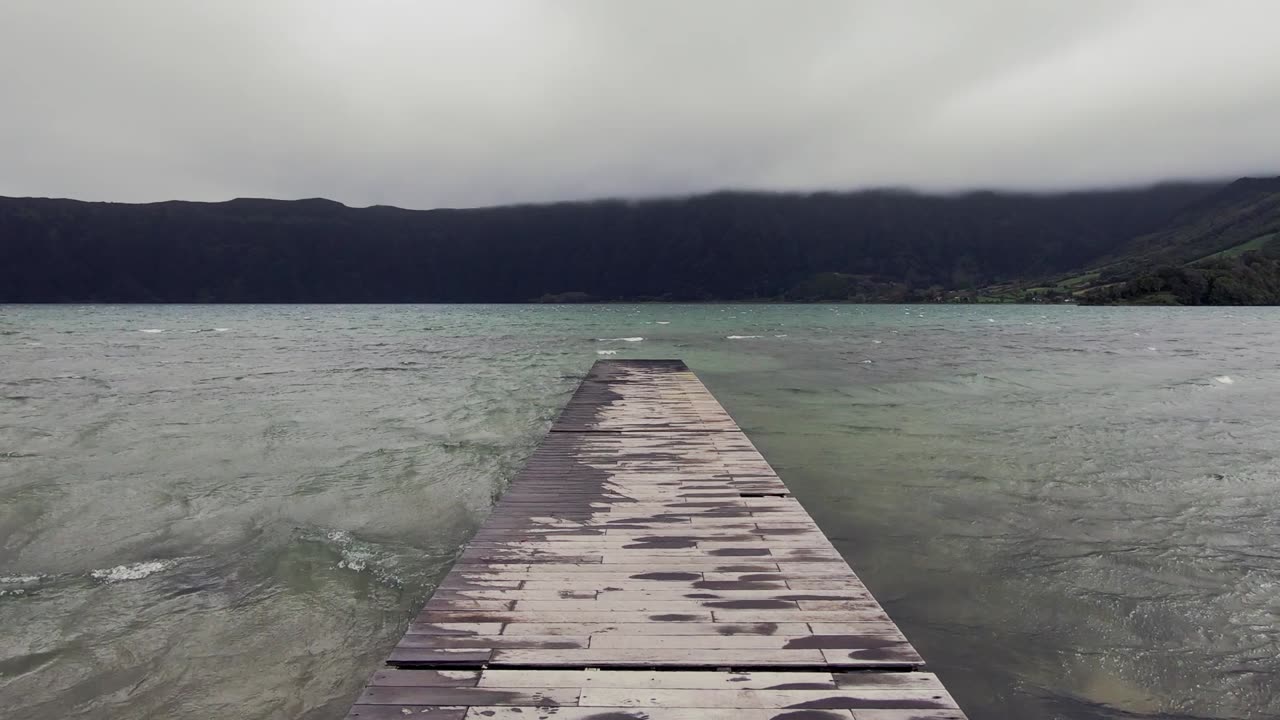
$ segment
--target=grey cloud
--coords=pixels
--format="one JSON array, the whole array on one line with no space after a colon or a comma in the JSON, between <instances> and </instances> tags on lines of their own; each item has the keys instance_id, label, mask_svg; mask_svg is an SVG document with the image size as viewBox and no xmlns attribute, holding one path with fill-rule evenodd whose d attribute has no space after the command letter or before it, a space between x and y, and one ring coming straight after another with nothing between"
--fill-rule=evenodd
<instances>
[{"instance_id":1,"label":"grey cloud","mask_svg":"<svg viewBox=\"0 0 1280 720\"><path fill-rule=\"evenodd\" d=\"M947 190L979 187L1045 189L1280 172L1280 53L1274 47L1280 4L1269 0L1061 0L713 1L430 2L419 0L203 0L7 0L0 16L0 193L128 201L327 196L354 205L382 203L421 208L595 197L665 195L728 188L791 190L900 186Z\"/></svg>"}]
</instances>

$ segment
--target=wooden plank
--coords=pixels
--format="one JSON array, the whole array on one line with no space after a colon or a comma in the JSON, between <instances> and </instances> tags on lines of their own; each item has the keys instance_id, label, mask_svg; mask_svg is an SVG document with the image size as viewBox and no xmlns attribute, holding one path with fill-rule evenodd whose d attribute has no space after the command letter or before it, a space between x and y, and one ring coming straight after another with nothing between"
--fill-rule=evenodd
<instances>
[{"instance_id":1,"label":"wooden plank","mask_svg":"<svg viewBox=\"0 0 1280 720\"><path fill-rule=\"evenodd\" d=\"M855 720L966 720L964 715L959 708L952 710L860 710L854 714Z\"/></svg>"},{"instance_id":2,"label":"wooden plank","mask_svg":"<svg viewBox=\"0 0 1280 720\"><path fill-rule=\"evenodd\" d=\"M395 666L425 666L442 668L453 667L476 667L488 662L492 653L488 650L456 649L425 649L396 647L389 655L388 664Z\"/></svg>"},{"instance_id":3,"label":"wooden plank","mask_svg":"<svg viewBox=\"0 0 1280 720\"><path fill-rule=\"evenodd\" d=\"M875 709L954 709L955 705L947 695L930 690L898 688L870 688L786 690L719 689L613 688L586 687L582 689L578 705L582 707L606 706L629 707L747 708L844 709L854 710Z\"/></svg>"},{"instance_id":4,"label":"wooden plank","mask_svg":"<svg viewBox=\"0 0 1280 720\"><path fill-rule=\"evenodd\" d=\"M714 622L835 622L888 621L888 616L881 610L830 610L826 611L806 610L736 610L732 609L724 610L717 609L713 611Z\"/></svg>"},{"instance_id":5,"label":"wooden plank","mask_svg":"<svg viewBox=\"0 0 1280 720\"><path fill-rule=\"evenodd\" d=\"M550 707L578 704L580 691L574 688L502 689L470 687L423 687L375 686L366 688L359 698L358 704L377 705L471 706L476 705Z\"/></svg>"},{"instance_id":6,"label":"wooden plank","mask_svg":"<svg viewBox=\"0 0 1280 720\"><path fill-rule=\"evenodd\" d=\"M591 636L578 636L558 635L554 636L528 635L463 636L449 635L406 634L397 645L397 649L418 648L504 648L581 649L587 647Z\"/></svg>"},{"instance_id":7,"label":"wooden plank","mask_svg":"<svg viewBox=\"0 0 1280 720\"><path fill-rule=\"evenodd\" d=\"M808 636L812 634L809 624L803 623L699 623L695 622L637 623L594 623L571 622L567 623L508 623L503 631L505 635L533 634L549 635L585 633L593 638L611 635L645 635L654 636L713 635L734 636L741 635Z\"/></svg>"},{"instance_id":8,"label":"wooden plank","mask_svg":"<svg viewBox=\"0 0 1280 720\"><path fill-rule=\"evenodd\" d=\"M789 710L682 708L570 707L555 708L543 711L532 717L521 708L501 707L471 707L465 720L856 720L850 710ZM917 717L932 720L933 716L912 716L900 715L890 720L911 720Z\"/></svg>"},{"instance_id":9,"label":"wooden plank","mask_svg":"<svg viewBox=\"0 0 1280 720\"><path fill-rule=\"evenodd\" d=\"M482 673L477 670L412 670L388 669L375 672L368 683L371 686L464 687L477 685Z\"/></svg>"},{"instance_id":10,"label":"wooden plank","mask_svg":"<svg viewBox=\"0 0 1280 720\"><path fill-rule=\"evenodd\" d=\"M570 601L585 602L597 601L611 603L624 602L712 600L766 600L788 602L820 600L854 602L867 602L873 600L867 592L858 590L794 591L780 584L776 589L759 589L751 587L738 588L736 584L717 591L687 587L671 590L648 590L645 585L633 584L626 588L611 586L606 588L585 590L480 588L437 591L434 597L452 600L482 600L492 602L515 602L517 610L527 608L517 603L530 601L547 602Z\"/></svg>"},{"instance_id":11,"label":"wooden plank","mask_svg":"<svg viewBox=\"0 0 1280 720\"><path fill-rule=\"evenodd\" d=\"M595 623L670 623L713 622L712 613L708 611L669 613L652 613L636 611L567 611L561 612L549 611L527 612L497 611L476 611L429 612L419 616L418 623L446 622L455 623L561 623L572 622ZM810 612L809 615L821 615L820 619L828 621L832 615L847 619L848 613L830 613ZM755 620L729 619L726 622L756 622ZM808 622L797 617L790 622Z\"/></svg>"},{"instance_id":12,"label":"wooden plank","mask_svg":"<svg viewBox=\"0 0 1280 720\"><path fill-rule=\"evenodd\" d=\"M489 667L518 666L544 666L597 667L621 665L628 666L722 667L727 666L739 668L761 668L791 666L811 667L824 665L826 661L821 650L755 650L747 654L735 649L669 649L655 648L645 649L606 648L577 650L495 650L489 662Z\"/></svg>"},{"instance_id":13,"label":"wooden plank","mask_svg":"<svg viewBox=\"0 0 1280 720\"><path fill-rule=\"evenodd\" d=\"M875 649L879 650L892 649L904 650L910 647L898 632L872 634L786 636L746 635L725 636L717 634L700 636L694 635L670 636L640 635L604 635L590 638L590 649L615 648L660 648L664 649L685 648L710 649L721 648L802 649L825 649L853 651Z\"/></svg>"},{"instance_id":14,"label":"wooden plank","mask_svg":"<svg viewBox=\"0 0 1280 720\"><path fill-rule=\"evenodd\" d=\"M550 720L745 720L848 720L963 719L935 676L919 671L920 657L759 452L700 382L679 361L597 362L469 545L390 655L387 669L376 671L348 717L366 720L423 715L441 720L507 718Z\"/></svg>"},{"instance_id":15,"label":"wooden plank","mask_svg":"<svg viewBox=\"0 0 1280 720\"><path fill-rule=\"evenodd\" d=\"M347 716L347 720L403 720L408 716L430 720L463 720L468 712L468 708L464 707L397 706L379 705L366 705L358 704L353 706Z\"/></svg>"},{"instance_id":16,"label":"wooden plank","mask_svg":"<svg viewBox=\"0 0 1280 720\"><path fill-rule=\"evenodd\" d=\"M678 671L554 670L508 670L490 669L482 672L477 682L480 687L514 688L575 687L697 689L719 688L726 689L772 689L800 684L823 688L837 689L833 676L825 672L739 672Z\"/></svg>"}]
</instances>

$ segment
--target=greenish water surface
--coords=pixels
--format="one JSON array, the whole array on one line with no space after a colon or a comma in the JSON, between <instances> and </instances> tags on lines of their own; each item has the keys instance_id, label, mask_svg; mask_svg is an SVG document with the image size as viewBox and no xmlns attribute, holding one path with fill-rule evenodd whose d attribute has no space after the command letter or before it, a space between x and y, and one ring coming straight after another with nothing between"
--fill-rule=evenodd
<instances>
[{"instance_id":1,"label":"greenish water surface","mask_svg":"<svg viewBox=\"0 0 1280 720\"><path fill-rule=\"evenodd\" d=\"M589 365L599 358L680 357L690 364L757 444L973 718L1272 718L1280 712L1280 310L1007 306L590 305L586 306L0 306L0 716L31 718L339 718L525 459Z\"/></svg>"}]
</instances>

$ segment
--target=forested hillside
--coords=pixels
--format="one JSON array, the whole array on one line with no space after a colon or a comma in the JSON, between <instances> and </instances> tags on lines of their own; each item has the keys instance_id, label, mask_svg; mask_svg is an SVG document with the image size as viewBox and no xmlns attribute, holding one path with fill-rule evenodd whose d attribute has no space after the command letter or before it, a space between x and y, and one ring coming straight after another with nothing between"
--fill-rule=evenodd
<instances>
[{"instance_id":1,"label":"forested hillside","mask_svg":"<svg viewBox=\"0 0 1280 720\"><path fill-rule=\"evenodd\" d=\"M1106 303L1141 303L1202 305L1280 304L1280 178L1256 179L1241 179L1182 210L1165 228L1127 243L1091 273L1093 279L1077 288L1083 302Z\"/></svg>"},{"instance_id":2,"label":"forested hillside","mask_svg":"<svg viewBox=\"0 0 1280 720\"><path fill-rule=\"evenodd\" d=\"M0 302L110 301L115 302L506 302L544 299L797 300L855 300L880 301L938 299L945 293L1056 275L1095 264L1122 251L1135 237L1148 236L1224 189L1224 184L1165 184L1144 189L1041 195L989 193L937 196L891 191L802 195L726 193L680 199L578 203L462 210L413 211L387 207L351 208L326 200L283 201L243 199L222 203L169 202L141 205L90 203L69 200L0 198Z\"/></svg>"}]
</instances>

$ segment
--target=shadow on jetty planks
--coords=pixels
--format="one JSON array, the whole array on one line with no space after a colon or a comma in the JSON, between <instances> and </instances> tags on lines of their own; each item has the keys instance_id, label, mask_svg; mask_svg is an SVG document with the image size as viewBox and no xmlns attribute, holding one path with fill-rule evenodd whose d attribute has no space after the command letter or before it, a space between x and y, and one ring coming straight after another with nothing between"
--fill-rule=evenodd
<instances>
[{"instance_id":1,"label":"shadow on jetty planks","mask_svg":"<svg viewBox=\"0 0 1280 720\"><path fill-rule=\"evenodd\" d=\"M596 362L541 444L390 656L387 669L376 672L350 712L349 718L537 718L609 720L761 719L956 720L964 717L935 676L920 670L923 661L736 424L684 363L674 360Z\"/></svg>"}]
</instances>

